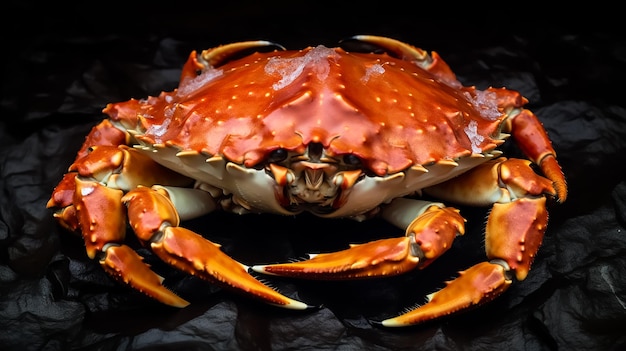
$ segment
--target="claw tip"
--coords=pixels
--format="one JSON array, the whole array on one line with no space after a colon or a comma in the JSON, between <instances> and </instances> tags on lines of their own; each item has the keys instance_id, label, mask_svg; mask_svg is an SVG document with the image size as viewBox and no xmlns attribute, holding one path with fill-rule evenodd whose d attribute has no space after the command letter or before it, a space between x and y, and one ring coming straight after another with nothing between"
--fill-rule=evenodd
<instances>
[{"instance_id":1,"label":"claw tip","mask_svg":"<svg viewBox=\"0 0 626 351\"><path fill-rule=\"evenodd\" d=\"M317 308L316 306L312 306L300 301L291 299L288 303L283 305L278 305L281 307L289 309L298 310L302 310L313 309Z\"/></svg>"},{"instance_id":2,"label":"claw tip","mask_svg":"<svg viewBox=\"0 0 626 351\"><path fill-rule=\"evenodd\" d=\"M372 326L377 327L404 327L408 326L408 324L399 322L394 318L389 318L391 319L386 319L381 321L369 320L369 322Z\"/></svg>"},{"instance_id":3,"label":"claw tip","mask_svg":"<svg viewBox=\"0 0 626 351\"><path fill-rule=\"evenodd\" d=\"M247 270L249 271L253 271L253 272L265 274L270 275L274 275L273 273L269 272L265 269L268 266L266 265L252 265L254 266L249 266Z\"/></svg>"}]
</instances>

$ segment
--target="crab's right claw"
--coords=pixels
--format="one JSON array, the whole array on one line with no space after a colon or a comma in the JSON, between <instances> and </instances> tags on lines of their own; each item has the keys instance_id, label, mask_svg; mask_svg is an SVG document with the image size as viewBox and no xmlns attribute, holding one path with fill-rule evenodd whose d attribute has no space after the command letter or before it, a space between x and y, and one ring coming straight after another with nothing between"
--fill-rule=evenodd
<instances>
[{"instance_id":1,"label":"crab's right claw","mask_svg":"<svg viewBox=\"0 0 626 351\"><path fill-rule=\"evenodd\" d=\"M183 299L162 285L163 278L150 269L148 265L143 262L143 258L128 246L124 245L112 245L105 249L105 257L99 261L106 272L117 280L145 294L162 303L175 307L182 308L188 306L189 302Z\"/></svg>"},{"instance_id":2,"label":"crab's right claw","mask_svg":"<svg viewBox=\"0 0 626 351\"><path fill-rule=\"evenodd\" d=\"M181 227L167 227L163 232L162 238L151 245L153 251L165 262L181 270L237 292L254 297L266 303L289 309L304 309L311 308L307 304L287 297L257 280L247 272L248 267L238 262L222 252L217 244L212 243L198 234Z\"/></svg>"},{"instance_id":3,"label":"crab's right claw","mask_svg":"<svg viewBox=\"0 0 626 351\"><path fill-rule=\"evenodd\" d=\"M139 187L127 193L121 200L127 205L129 222L137 236L141 240L149 244L153 252L165 262L178 269L187 273L217 284L225 288L251 296L270 304L290 309L304 309L311 308L307 304L287 297L257 280L248 273L248 267L238 262L227 255L221 250L220 246L189 230L178 226L178 214L165 189L161 187L148 188L144 187ZM197 193L207 195L202 191Z\"/></svg>"}]
</instances>

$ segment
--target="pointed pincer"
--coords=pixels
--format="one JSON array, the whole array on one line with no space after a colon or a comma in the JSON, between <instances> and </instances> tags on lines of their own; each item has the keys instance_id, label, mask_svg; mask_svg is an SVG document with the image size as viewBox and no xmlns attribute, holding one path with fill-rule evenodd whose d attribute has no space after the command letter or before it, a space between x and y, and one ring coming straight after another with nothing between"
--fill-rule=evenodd
<instances>
[{"instance_id":1,"label":"pointed pincer","mask_svg":"<svg viewBox=\"0 0 626 351\"><path fill-rule=\"evenodd\" d=\"M304 261L289 263L251 266L252 270L264 274L312 279L332 280L337 279L353 279L397 275L413 269L418 265L420 259L411 248L414 244L410 237L384 239L357 245L353 245L348 249L336 252L311 255L312 258Z\"/></svg>"},{"instance_id":2,"label":"pointed pincer","mask_svg":"<svg viewBox=\"0 0 626 351\"><path fill-rule=\"evenodd\" d=\"M189 303L162 285L163 278L151 270L148 265L143 262L143 258L130 248L124 245L108 245L104 250L105 256L100 262L105 271L110 275L119 281L126 284L148 296L162 303L172 306L180 308L186 307Z\"/></svg>"},{"instance_id":3,"label":"pointed pincer","mask_svg":"<svg viewBox=\"0 0 626 351\"><path fill-rule=\"evenodd\" d=\"M284 308L301 310L313 307L285 296L257 280L248 273L248 267L233 259L220 250L220 246L187 229L180 227L168 227L163 230L162 236L151 244L152 250L165 262L183 271L219 285L230 290L254 297L266 303Z\"/></svg>"},{"instance_id":4,"label":"pointed pincer","mask_svg":"<svg viewBox=\"0 0 626 351\"><path fill-rule=\"evenodd\" d=\"M511 281L507 274L506 262L482 262L460 273L459 277L451 281L442 289L428 296L428 302L420 307L393 318L373 323L388 327L404 327L419 324L471 308L485 303L492 300L503 293L510 285Z\"/></svg>"},{"instance_id":5,"label":"pointed pincer","mask_svg":"<svg viewBox=\"0 0 626 351\"><path fill-rule=\"evenodd\" d=\"M248 272L248 267L238 262L227 255L220 249L220 245L212 242L192 231L178 226L179 222L179 216L165 189L159 187L153 188L139 187L126 194L122 200L126 205L130 224L138 238L145 243L149 244L152 250L161 260L182 271L219 285L225 288L251 296L270 304L292 309L306 309L310 307L304 303L286 297L252 277Z\"/></svg>"}]
</instances>

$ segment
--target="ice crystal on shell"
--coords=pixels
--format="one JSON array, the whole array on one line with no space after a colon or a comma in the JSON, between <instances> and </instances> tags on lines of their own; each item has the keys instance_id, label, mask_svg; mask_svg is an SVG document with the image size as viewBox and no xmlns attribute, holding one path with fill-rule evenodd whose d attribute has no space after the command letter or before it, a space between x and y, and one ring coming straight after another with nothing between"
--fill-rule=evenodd
<instances>
[{"instance_id":1,"label":"ice crystal on shell","mask_svg":"<svg viewBox=\"0 0 626 351\"><path fill-rule=\"evenodd\" d=\"M385 71L384 67L380 64L374 64L366 69L365 75L361 78L362 83L367 83L372 75L381 74L383 74Z\"/></svg>"},{"instance_id":2,"label":"ice crystal on shell","mask_svg":"<svg viewBox=\"0 0 626 351\"><path fill-rule=\"evenodd\" d=\"M287 86L297 79L308 65L312 65L318 79L323 80L328 76L330 69L328 59L338 56L334 50L320 45L307 52L303 57L290 58L274 57L269 60L265 67L265 72L269 74L279 73L283 77L271 87L275 90L279 90Z\"/></svg>"},{"instance_id":3,"label":"ice crystal on shell","mask_svg":"<svg viewBox=\"0 0 626 351\"><path fill-rule=\"evenodd\" d=\"M481 153L481 148L478 146L484 141L484 137L478 133L478 125L475 120L471 120L467 126L464 130L469 139L471 143L471 151L474 153Z\"/></svg>"},{"instance_id":4,"label":"ice crystal on shell","mask_svg":"<svg viewBox=\"0 0 626 351\"><path fill-rule=\"evenodd\" d=\"M184 96L189 94L197 90L205 85L214 79L223 75L223 71L219 69L209 68L204 70L203 70L201 74L196 77L188 79L183 80L180 85L177 91L177 96Z\"/></svg>"},{"instance_id":5,"label":"ice crystal on shell","mask_svg":"<svg viewBox=\"0 0 626 351\"><path fill-rule=\"evenodd\" d=\"M474 96L468 92L464 93L466 97L471 103L477 107L480 114L483 118L490 120L495 120L501 116L502 114L498 108L497 103L497 97L495 93L491 91L487 91L475 90Z\"/></svg>"}]
</instances>

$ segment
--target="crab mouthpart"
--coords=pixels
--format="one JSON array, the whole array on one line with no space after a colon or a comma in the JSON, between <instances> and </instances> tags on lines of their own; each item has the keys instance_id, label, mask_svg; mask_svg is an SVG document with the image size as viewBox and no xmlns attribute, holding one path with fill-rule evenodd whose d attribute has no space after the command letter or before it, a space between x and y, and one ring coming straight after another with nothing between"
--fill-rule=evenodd
<instances>
[{"instance_id":1,"label":"crab mouthpart","mask_svg":"<svg viewBox=\"0 0 626 351\"><path fill-rule=\"evenodd\" d=\"M296 203L304 205L313 204L316 206L327 206L331 204L338 193L338 188L330 179L334 177L336 173L336 168L331 166L330 164L305 161L301 161L291 165L295 176L294 180L287 190L290 197L290 203Z\"/></svg>"},{"instance_id":2,"label":"crab mouthpart","mask_svg":"<svg viewBox=\"0 0 626 351\"><path fill-rule=\"evenodd\" d=\"M304 169L304 171L306 188L310 190L318 190L322 184L324 180L325 174L324 169L329 167L329 164L313 163L304 161L300 163L307 168Z\"/></svg>"},{"instance_id":3,"label":"crab mouthpart","mask_svg":"<svg viewBox=\"0 0 626 351\"><path fill-rule=\"evenodd\" d=\"M333 164L321 162L299 161L292 164L290 168L275 164L269 164L269 172L276 181L276 196L282 206L290 212L300 212L305 209L314 213L327 214L336 210L337 204L342 203L351 188L357 181L362 172L358 170L354 171L337 171L337 167Z\"/></svg>"}]
</instances>

